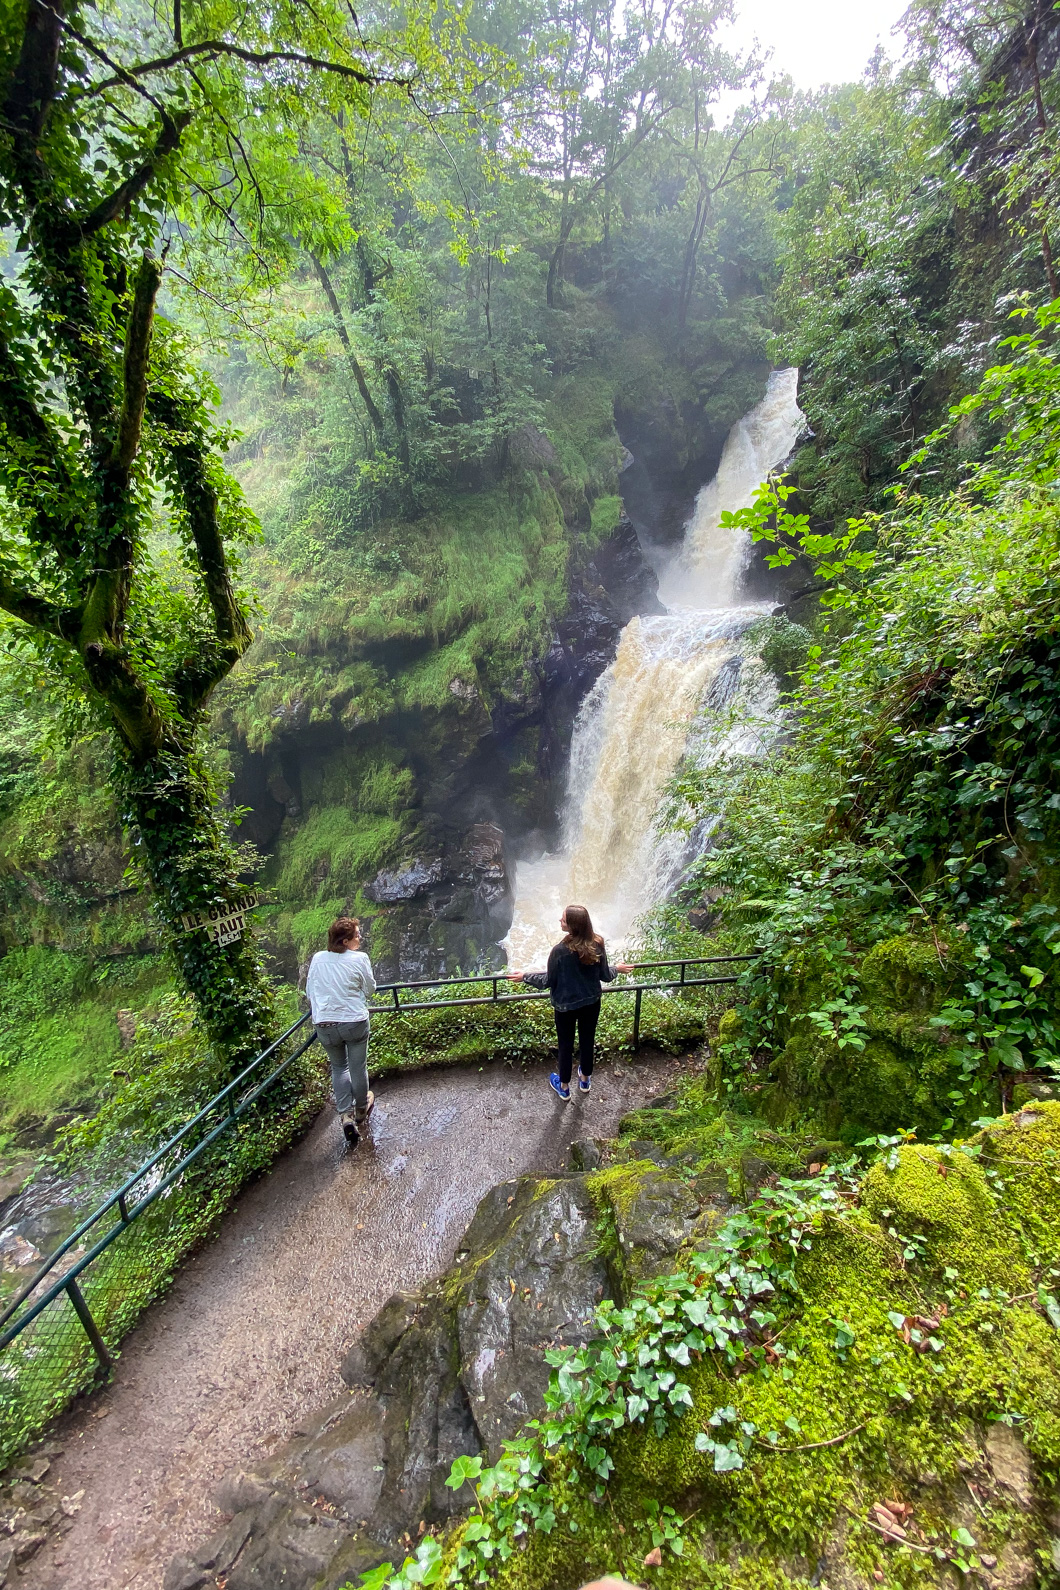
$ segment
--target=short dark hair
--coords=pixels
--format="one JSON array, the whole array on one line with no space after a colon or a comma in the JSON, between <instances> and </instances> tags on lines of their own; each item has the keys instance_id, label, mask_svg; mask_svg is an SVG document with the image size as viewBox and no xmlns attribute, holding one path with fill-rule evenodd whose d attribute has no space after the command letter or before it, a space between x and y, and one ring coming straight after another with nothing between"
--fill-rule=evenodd
<instances>
[{"instance_id":1,"label":"short dark hair","mask_svg":"<svg viewBox=\"0 0 1060 1590\"><path fill-rule=\"evenodd\" d=\"M340 917L333 922L328 930L328 949L333 952L340 953L344 952L348 941L360 936L360 924L358 918L346 917Z\"/></svg>"}]
</instances>

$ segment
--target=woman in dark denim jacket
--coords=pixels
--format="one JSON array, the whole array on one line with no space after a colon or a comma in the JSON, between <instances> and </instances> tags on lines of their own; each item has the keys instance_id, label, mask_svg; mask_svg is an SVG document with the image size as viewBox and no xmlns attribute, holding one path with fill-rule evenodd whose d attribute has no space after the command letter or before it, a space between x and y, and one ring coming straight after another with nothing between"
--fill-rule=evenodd
<instances>
[{"instance_id":1,"label":"woman in dark denim jacket","mask_svg":"<svg viewBox=\"0 0 1060 1590\"><path fill-rule=\"evenodd\" d=\"M565 937L550 952L546 972L510 973L510 980L549 990L553 1003L559 1050L559 1071L550 1075L549 1084L563 1102L570 1101L575 1034L576 1030L579 1044L578 1090L584 1094L590 1091L594 1057L594 1042L601 1004L601 983L633 969L630 963L618 963L613 971L609 966L603 939L594 932L588 909L580 905L568 905L561 915L560 925Z\"/></svg>"}]
</instances>

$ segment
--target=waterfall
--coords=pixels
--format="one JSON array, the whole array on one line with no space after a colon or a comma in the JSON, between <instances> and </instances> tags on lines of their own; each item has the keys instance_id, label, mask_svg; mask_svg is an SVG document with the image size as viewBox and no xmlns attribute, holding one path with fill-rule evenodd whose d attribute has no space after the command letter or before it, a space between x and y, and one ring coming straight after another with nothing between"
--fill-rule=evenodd
<instances>
[{"instance_id":1,"label":"waterfall","mask_svg":"<svg viewBox=\"0 0 1060 1590\"><path fill-rule=\"evenodd\" d=\"M660 596L670 610L665 615L633 618L621 635L615 659L585 699L573 733L560 852L517 864L513 924L504 942L512 968L540 965L559 936L558 915L571 900L587 904L597 927L615 948L627 942L638 918L667 894L679 875L687 845L685 836L664 833L657 822L660 800L687 747L694 743L700 761L755 747L776 689L741 651L740 638L751 623L769 613L771 604L738 604L739 586L752 550L749 536L720 528L721 513L751 504L756 488L789 453L804 422L796 401L798 370L771 373L763 400L731 428L715 477L699 492L682 544L660 578Z\"/></svg>"}]
</instances>

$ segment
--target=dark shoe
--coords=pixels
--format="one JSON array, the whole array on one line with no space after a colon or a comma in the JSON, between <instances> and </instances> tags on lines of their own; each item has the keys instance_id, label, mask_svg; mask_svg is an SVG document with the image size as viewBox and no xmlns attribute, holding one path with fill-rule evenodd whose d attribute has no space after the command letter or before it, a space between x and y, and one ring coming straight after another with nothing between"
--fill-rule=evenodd
<instances>
[{"instance_id":1,"label":"dark shoe","mask_svg":"<svg viewBox=\"0 0 1060 1590\"><path fill-rule=\"evenodd\" d=\"M558 1073L551 1073L549 1077L549 1085L560 1099L565 1102L569 1102L571 1097L569 1086L565 1087L562 1083Z\"/></svg>"},{"instance_id":2,"label":"dark shoe","mask_svg":"<svg viewBox=\"0 0 1060 1590\"><path fill-rule=\"evenodd\" d=\"M355 1118L357 1126L362 1126L367 1122L373 1111L375 1102L375 1096L373 1091L369 1090L367 1098L367 1104L363 1110L357 1110L355 1114Z\"/></svg>"},{"instance_id":3,"label":"dark shoe","mask_svg":"<svg viewBox=\"0 0 1060 1590\"><path fill-rule=\"evenodd\" d=\"M347 1146L353 1149L358 1143L360 1138L354 1113L348 1112L341 1117L342 1127Z\"/></svg>"},{"instance_id":4,"label":"dark shoe","mask_svg":"<svg viewBox=\"0 0 1060 1590\"><path fill-rule=\"evenodd\" d=\"M579 1068L578 1075L578 1089L580 1093L585 1094L589 1093L591 1089L591 1078L584 1075Z\"/></svg>"}]
</instances>

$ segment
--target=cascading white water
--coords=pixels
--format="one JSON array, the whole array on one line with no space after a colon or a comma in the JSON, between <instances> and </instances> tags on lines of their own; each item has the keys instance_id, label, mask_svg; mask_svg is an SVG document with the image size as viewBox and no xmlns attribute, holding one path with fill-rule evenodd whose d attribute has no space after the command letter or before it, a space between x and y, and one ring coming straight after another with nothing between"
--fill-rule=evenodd
<instances>
[{"instance_id":1,"label":"cascading white water","mask_svg":"<svg viewBox=\"0 0 1060 1590\"><path fill-rule=\"evenodd\" d=\"M749 536L720 528L721 513L751 504L756 488L790 451L804 422L796 401L798 371L791 369L772 373L764 399L730 430L716 476L699 494L681 547L660 579L660 596L670 610L666 615L634 618L622 633L615 659L583 703L573 734L561 853L517 864L514 919L504 944L513 969L540 965L557 936L561 908L574 899L588 906L598 929L617 950L628 938L638 918L669 891L679 871L686 845L685 837L662 832L657 820L660 801L692 734L700 743L700 755L710 757L753 748L775 691L760 669L746 668L738 640L751 623L769 612L769 605L736 604L739 584L752 550Z\"/></svg>"}]
</instances>

